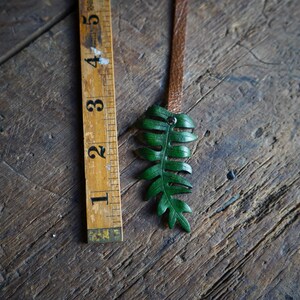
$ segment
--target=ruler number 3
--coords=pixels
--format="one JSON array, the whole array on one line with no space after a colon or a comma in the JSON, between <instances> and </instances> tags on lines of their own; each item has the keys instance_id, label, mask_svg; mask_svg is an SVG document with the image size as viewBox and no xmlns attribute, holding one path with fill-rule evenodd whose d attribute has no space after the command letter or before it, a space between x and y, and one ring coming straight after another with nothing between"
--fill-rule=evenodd
<instances>
[{"instance_id":1,"label":"ruler number 3","mask_svg":"<svg viewBox=\"0 0 300 300\"><path fill-rule=\"evenodd\" d=\"M90 112L94 111L95 107L97 111L102 111L104 107L103 101L99 99L95 99L97 100L88 100L86 103L86 107L89 112Z\"/></svg>"}]
</instances>

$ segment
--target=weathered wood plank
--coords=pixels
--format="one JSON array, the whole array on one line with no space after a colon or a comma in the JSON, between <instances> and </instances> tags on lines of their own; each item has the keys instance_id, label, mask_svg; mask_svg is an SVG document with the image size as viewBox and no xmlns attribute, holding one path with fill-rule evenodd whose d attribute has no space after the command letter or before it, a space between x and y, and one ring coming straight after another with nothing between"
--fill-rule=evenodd
<instances>
[{"instance_id":1,"label":"weathered wood plank","mask_svg":"<svg viewBox=\"0 0 300 300\"><path fill-rule=\"evenodd\" d=\"M112 245L87 245L82 243L84 202L82 181L80 96L79 85L79 64L74 27L78 21L73 14L1 67L0 73L1 88L1 146L1 186L4 196L1 221L3 283L2 298L51 298L156 299L253 299L296 299L300 297L299 283L299 214L300 210L299 173L299 42L296 37L299 29L299 6L296 1L262 3L258 1L191 2L187 47L187 70L185 78L185 108L198 122L197 134L201 137L194 146L192 159L194 192L186 199L195 212L188 216L192 226L192 233L188 235L177 229L171 232L155 214L155 201L144 203L142 199L146 183L137 180L135 176L142 167L142 162L136 159L132 151L137 147L135 130L131 127L148 106L163 99L165 89L170 27L169 1L113 2L120 158L125 243ZM236 170L237 177L230 181L226 176L230 170Z\"/></svg>"},{"instance_id":2,"label":"weathered wood plank","mask_svg":"<svg viewBox=\"0 0 300 300\"><path fill-rule=\"evenodd\" d=\"M0 4L0 39L1 43L0 54L0 63L7 60L13 55L22 49L31 42L70 13L71 9L76 9L72 1L64 0L46 0L38 1L30 0L24 1L14 0L12 1L2 1Z\"/></svg>"}]
</instances>

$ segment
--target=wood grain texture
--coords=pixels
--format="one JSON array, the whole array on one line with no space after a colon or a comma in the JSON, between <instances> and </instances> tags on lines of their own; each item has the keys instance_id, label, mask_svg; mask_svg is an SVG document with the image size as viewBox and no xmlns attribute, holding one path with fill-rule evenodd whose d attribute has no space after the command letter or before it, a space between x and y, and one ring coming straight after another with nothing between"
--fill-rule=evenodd
<instances>
[{"instance_id":1,"label":"wood grain texture","mask_svg":"<svg viewBox=\"0 0 300 300\"><path fill-rule=\"evenodd\" d=\"M151 104L164 102L165 98L171 29L171 1L112 1L117 107L124 230L124 242L116 245L88 245L83 243L85 233L80 79L77 14L72 13L0 67L1 166L0 185L2 193L1 220L1 299L10 299L201 299L300 299L299 247L300 177L299 100L300 70L299 51L300 8L297 0L287 1L190 1L186 47L183 111L189 113L198 123L196 134L201 138L194 146L193 155L190 160L194 173L190 179L194 183L193 193L186 198L194 213L188 216L192 229L191 234L186 234L178 228L172 231L155 214L155 203L142 201L146 185L135 177L147 164L135 157L133 151L137 146L134 123ZM233 180L228 180L227 175L230 170L237 174Z\"/></svg>"},{"instance_id":2,"label":"wood grain texture","mask_svg":"<svg viewBox=\"0 0 300 300\"><path fill-rule=\"evenodd\" d=\"M41 0L37 1L33 0L21 1L13 0L15 1L0 1L0 39L1 43L0 54L0 63L7 60L22 49L65 17L73 10L75 10L75 6L73 2L68 0Z\"/></svg>"}]
</instances>

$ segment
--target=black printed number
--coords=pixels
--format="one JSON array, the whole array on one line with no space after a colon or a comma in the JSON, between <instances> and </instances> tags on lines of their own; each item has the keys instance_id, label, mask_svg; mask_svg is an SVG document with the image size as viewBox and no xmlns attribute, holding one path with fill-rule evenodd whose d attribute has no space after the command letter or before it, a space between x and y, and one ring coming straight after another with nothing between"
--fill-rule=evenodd
<instances>
[{"instance_id":1,"label":"black printed number","mask_svg":"<svg viewBox=\"0 0 300 300\"><path fill-rule=\"evenodd\" d=\"M98 148L94 146L91 146L88 150L88 156L92 159L94 159L96 157L95 153L99 156L103 158L107 158L104 156L105 152L105 148L102 146L98 146Z\"/></svg>"},{"instance_id":2,"label":"black printed number","mask_svg":"<svg viewBox=\"0 0 300 300\"><path fill-rule=\"evenodd\" d=\"M94 58L90 58L84 59L85 61L95 68L97 68L97 64L99 61L99 57L94 56Z\"/></svg>"},{"instance_id":3,"label":"black printed number","mask_svg":"<svg viewBox=\"0 0 300 300\"><path fill-rule=\"evenodd\" d=\"M86 103L86 107L89 112L93 112L95 108L98 111L102 111L104 107L103 101L99 99L95 99L97 100L88 100Z\"/></svg>"},{"instance_id":4,"label":"black printed number","mask_svg":"<svg viewBox=\"0 0 300 300\"><path fill-rule=\"evenodd\" d=\"M108 206L108 193L106 193L106 196L100 197L96 197L90 198L92 202L92 205L94 205L94 202L98 202L103 201L107 203Z\"/></svg>"},{"instance_id":5,"label":"black printed number","mask_svg":"<svg viewBox=\"0 0 300 300\"><path fill-rule=\"evenodd\" d=\"M99 23L99 17L96 15L92 15L88 17L88 19L84 16L82 16L83 20L83 24L90 25L92 24L95 25Z\"/></svg>"}]
</instances>

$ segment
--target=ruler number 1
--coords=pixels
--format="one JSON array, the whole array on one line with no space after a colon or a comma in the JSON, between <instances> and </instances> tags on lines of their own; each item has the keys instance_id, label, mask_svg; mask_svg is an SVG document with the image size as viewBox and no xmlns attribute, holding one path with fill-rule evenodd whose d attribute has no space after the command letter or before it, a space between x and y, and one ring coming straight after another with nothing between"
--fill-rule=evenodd
<instances>
[{"instance_id":1,"label":"ruler number 1","mask_svg":"<svg viewBox=\"0 0 300 300\"><path fill-rule=\"evenodd\" d=\"M94 202L106 201L108 206L108 193L106 193L106 196L100 197L94 197L90 198L92 202L92 205L94 205Z\"/></svg>"}]
</instances>

